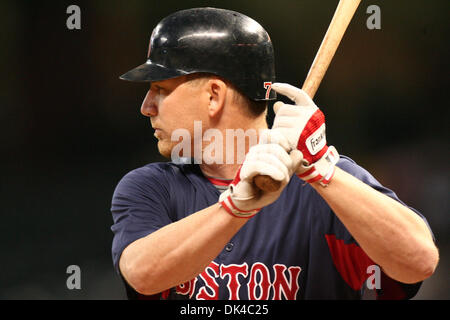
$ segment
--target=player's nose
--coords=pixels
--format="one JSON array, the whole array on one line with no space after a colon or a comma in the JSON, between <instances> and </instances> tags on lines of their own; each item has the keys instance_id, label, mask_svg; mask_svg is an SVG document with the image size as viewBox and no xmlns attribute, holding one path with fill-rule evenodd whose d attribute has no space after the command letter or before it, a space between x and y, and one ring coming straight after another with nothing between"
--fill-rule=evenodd
<instances>
[{"instance_id":1,"label":"player's nose","mask_svg":"<svg viewBox=\"0 0 450 320\"><path fill-rule=\"evenodd\" d=\"M149 90L146 95L142 103L141 108L140 110L142 115L149 117L155 116L158 114L158 110L156 102L156 94L153 90Z\"/></svg>"}]
</instances>

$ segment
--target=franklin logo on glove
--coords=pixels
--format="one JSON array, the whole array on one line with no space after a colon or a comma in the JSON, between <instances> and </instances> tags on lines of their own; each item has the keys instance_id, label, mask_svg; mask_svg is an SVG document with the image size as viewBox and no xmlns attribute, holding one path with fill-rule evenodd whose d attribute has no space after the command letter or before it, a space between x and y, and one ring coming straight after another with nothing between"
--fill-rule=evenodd
<instances>
[{"instance_id":1,"label":"franklin logo on glove","mask_svg":"<svg viewBox=\"0 0 450 320\"><path fill-rule=\"evenodd\" d=\"M313 155L317 154L320 150L326 146L325 125L326 124L322 124L321 127L308 138L306 140L306 145L310 153Z\"/></svg>"},{"instance_id":2,"label":"franklin logo on glove","mask_svg":"<svg viewBox=\"0 0 450 320\"><path fill-rule=\"evenodd\" d=\"M304 159L296 172L297 176L308 183L319 182L322 186L326 186L330 183L335 171L335 165L339 159L339 155L336 149L332 146L328 147L327 144L325 130L325 117L321 110L317 107L311 98L302 90L286 83L274 83L271 88L280 94L285 95L295 103L294 105L286 104L282 102L275 102L274 109L276 116L272 130L281 132L287 139L291 150L299 150L302 154Z\"/></svg>"}]
</instances>

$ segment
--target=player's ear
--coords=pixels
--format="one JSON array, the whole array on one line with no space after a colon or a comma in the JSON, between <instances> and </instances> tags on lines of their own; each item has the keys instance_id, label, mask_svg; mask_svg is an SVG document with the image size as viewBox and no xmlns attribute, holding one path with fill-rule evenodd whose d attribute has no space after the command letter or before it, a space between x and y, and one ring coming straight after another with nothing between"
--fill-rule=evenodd
<instances>
[{"instance_id":1,"label":"player's ear","mask_svg":"<svg viewBox=\"0 0 450 320\"><path fill-rule=\"evenodd\" d=\"M216 117L220 114L223 109L226 99L228 88L227 84L222 80L218 78L212 78L208 80L207 89L209 94L209 98L208 113L211 118Z\"/></svg>"}]
</instances>

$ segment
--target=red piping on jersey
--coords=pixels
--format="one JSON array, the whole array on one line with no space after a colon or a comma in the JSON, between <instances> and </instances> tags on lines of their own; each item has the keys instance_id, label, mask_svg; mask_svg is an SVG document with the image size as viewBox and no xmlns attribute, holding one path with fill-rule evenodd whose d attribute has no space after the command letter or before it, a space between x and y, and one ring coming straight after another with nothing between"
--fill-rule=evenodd
<instances>
[{"instance_id":1,"label":"red piping on jersey","mask_svg":"<svg viewBox=\"0 0 450 320\"><path fill-rule=\"evenodd\" d=\"M371 275L367 273L367 267L375 264L359 246L354 243L345 244L343 239L336 239L336 236L328 233L325 237L329 247L333 262L340 275L351 288L355 290L360 290L366 280ZM406 293L398 282L390 278L383 272L381 272L381 295L377 290L377 300L400 300L406 298Z\"/></svg>"},{"instance_id":2,"label":"red piping on jersey","mask_svg":"<svg viewBox=\"0 0 450 320\"><path fill-rule=\"evenodd\" d=\"M347 244L341 239L336 239L336 235L327 234L325 237L327 241L334 264L340 274L347 284L354 290L360 290L364 282L368 277L367 270L368 266L375 264L359 246L353 243Z\"/></svg>"},{"instance_id":3,"label":"red piping on jersey","mask_svg":"<svg viewBox=\"0 0 450 320\"><path fill-rule=\"evenodd\" d=\"M223 186L228 186L232 181L232 179L221 179L209 177L205 177L214 185Z\"/></svg>"}]
</instances>

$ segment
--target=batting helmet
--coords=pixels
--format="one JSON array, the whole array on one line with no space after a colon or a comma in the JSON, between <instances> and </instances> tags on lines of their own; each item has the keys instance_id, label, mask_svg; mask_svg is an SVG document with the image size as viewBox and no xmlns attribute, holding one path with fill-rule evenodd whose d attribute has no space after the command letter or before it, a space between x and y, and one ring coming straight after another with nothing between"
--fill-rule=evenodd
<instances>
[{"instance_id":1,"label":"batting helmet","mask_svg":"<svg viewBox=\"0 0 450 320\"><path fill-rule=\"evenodd\" d=\"M265 100L272 100L276 98L275 92L270 90L270 84L275 81L274 53L272 44L268 34L261 25L254 20L240 13L224 9L210 8L194 8L176 12L163 19L152 32L146 62L122 75L121 79L131 81L159 81L194 73L208 73L218 75L231 82L249 98L256 101Z\"/></svg>"}]
</instances>

